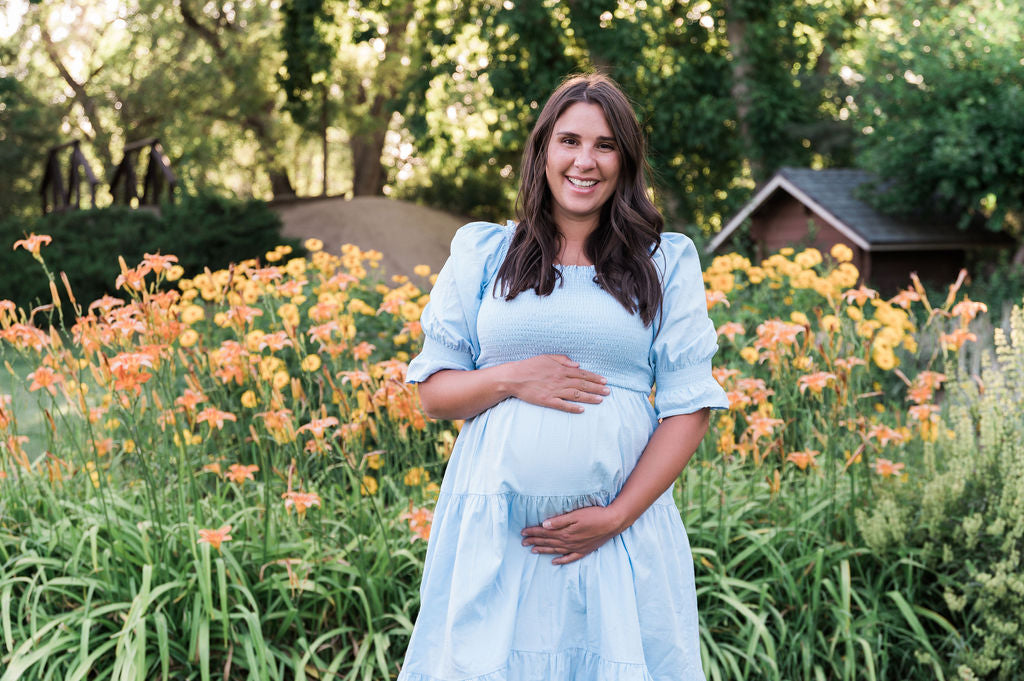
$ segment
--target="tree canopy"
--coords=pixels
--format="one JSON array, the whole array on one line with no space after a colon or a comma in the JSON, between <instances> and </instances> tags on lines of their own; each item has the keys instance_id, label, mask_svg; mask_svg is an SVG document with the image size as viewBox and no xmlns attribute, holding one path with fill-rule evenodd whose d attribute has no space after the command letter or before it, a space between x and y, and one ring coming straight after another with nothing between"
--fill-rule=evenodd
<instances>
[{"instance_id":1,"label":"tree canopy","mask_svg":"<svg viewBox=\"0 0 1024 681\"><path fill-rule=\"evenodd\" d=\"M159 135L186 190L213 188L239 195L383 194L411 198L478 218L511 217L522 146L546 95L569 73L600 68L622 84L647 130L658 198L674 227L710 234L737 210L755 186L783 165L823 167L857 164L877 172L891 190L879 202L886 210L913 211L938 204L968 217L982 214L991 228L1019 232L1024 203L1022 106L1021 11L1015 4L911 0L547 0L541 3L512 0L310 0L181 2L72 0L6 3L9 26L0 37L0 169L7 189L0 198L0 209L13 213L38 210L37 188L46 146L81 138L98 171L108 175L125 142Z\"/></svg>"}]
</instances>

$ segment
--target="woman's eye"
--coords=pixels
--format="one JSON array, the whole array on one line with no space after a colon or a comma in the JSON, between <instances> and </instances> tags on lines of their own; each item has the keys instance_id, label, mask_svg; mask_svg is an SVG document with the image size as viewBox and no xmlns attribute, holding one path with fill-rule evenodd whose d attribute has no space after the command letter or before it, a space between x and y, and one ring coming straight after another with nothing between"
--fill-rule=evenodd
<instances>
[{"instance_id":1,"label":"woman's eye","mask_svg":"<svg viewBox=\"0 0 1024 681\"><path fill-rule=\"evenodd\" d=\"M564 145L565 144L570 145L574 145L578 142L573 138L565 138L562 140Z\"/></svg>"}]
</instances>

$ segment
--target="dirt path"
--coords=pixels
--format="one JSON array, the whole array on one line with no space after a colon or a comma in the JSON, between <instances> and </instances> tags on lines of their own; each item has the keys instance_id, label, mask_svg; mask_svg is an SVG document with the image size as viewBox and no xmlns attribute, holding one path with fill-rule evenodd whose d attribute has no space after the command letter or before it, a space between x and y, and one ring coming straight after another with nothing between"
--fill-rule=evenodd
<instances>
[{"instance_id":1,"label":"dirt path","mask_svg":"<svg viewBox=\"0 0 1024 681\"><path fill-rule=\"evenodd\" d=\"M418 264L428 264L436 273L447 259L451 240L456 230L470 219L407 202L378 197L359 197L349 200L334 198L302 201L288 204L279 204L273 207L284 223L283 235L302 239L314 237L323 241L328 252L338 254L343 243L352 243L365 250L376 249L383 253L383 266L388 274L412 274L413 267Z\"/></svg>"}]
</instances>

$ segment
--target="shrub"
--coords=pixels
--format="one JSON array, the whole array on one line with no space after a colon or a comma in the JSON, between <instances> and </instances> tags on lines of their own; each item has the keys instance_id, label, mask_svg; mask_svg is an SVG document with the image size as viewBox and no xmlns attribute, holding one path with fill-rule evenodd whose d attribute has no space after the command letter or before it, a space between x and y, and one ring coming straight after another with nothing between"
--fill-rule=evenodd
<instances>
[{"instance_id":1,"label":"shrub","mask_svg":"<svg viewBox=\"0 0 1024 681\"><path fill-rule=\"evenodd\" d=\"M120 254L128 263L140 261L146 252L174 253L188 275L199 272L205 267L216 269L263 253L284 242L299 250L298 241L280 238L280 218L261 201L242 201L207 195L184 197L178 204L164 205L160 212L117 207L57 213L30 220L10 218L0 223L0 242L10 244L30 233L51 235L54 242L46 249L46 261L52 273L66 272L79 302L85 304L113 292ZM22 252L13 252L9 249L0 249L0 299L11 299L20 306L29 307L52 302L48 280Z\"/></svg>"}]
</instances>

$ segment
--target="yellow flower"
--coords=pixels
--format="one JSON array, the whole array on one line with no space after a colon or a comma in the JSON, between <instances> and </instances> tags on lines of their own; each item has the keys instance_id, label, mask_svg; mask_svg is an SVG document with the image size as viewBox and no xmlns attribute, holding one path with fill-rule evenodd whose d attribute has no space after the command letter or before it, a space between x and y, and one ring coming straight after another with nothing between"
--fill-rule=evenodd
<instances>
[{"instance_id":1,"label":"yellow flower","mask_svg":"<svg viewBox=\"0 0 1024 681\"><path fill-rule=\"evenodd\" d=\"M846 245L842 243L837 243L829 250L830 254L837 262L844 263L851 261L853 257L853 251Z\"/></svg>"},{"instance_id":2,"label":"yellow flower","mask_svg":"<svg viewBox=\"0 0 1024 681\"><path fill-rule=\"evenodd\" d=\"M373 453L366 455L366 462L368 467L374 470L378 470L382 467L383 463L383 459L380 453Z\"/></svg>"},{"instance_id":3,"label":"yellow flower","mask_svg":"<svg viewBox=\"0 0 1024 681\"><path fill-rule=\"evenodd\" d=\"M224 312L217 312L214 317L214 324L221 328L225 328L231 324L231 320L228 314Z\"/></svg>"},{"instance_id":4,"label":"yellow flower","mask_svg":"<svg viewBox=\"0 0 1024 681\"><path fill-rule=\"evenodd\" d=\"M258 328L246 334L245 339L245 344L246 348L249 352L256 353L260 351L260 343L266 333Z\"/></svg>"},{"instance_id":5,"label":"yellow flower","mask_svg":"<svg viewBox=\"0 0 1024 681\"><path fill-rule=\"evenodd\" d=\"M821 322L821 328L829 332L837 332L840 328L840 320L834 315L830 314L822 317Z\"/></svg>"},{"instance_id":6,"label":"yellow flower","mask_svg":"<svg viewBox=\"0 0 1024 681\"><path fill-rule=\"evenodd\" d=\"M421 312L419 306L411 302L406 302L401 307L401 316L407 321L415 321L420 318Z\"/></svg>"},{"instance_id":7,"label":"yellow flower","mask_svg":"<svg viewBox=\"0 0 1024 681\"><path fill-rule=\"evenodd\" d=\"M182 277L184 273L184 269L182 266L175 264L170 267L167 271L165 276L167 281L170 282L178 281Z\"/></svg>"},{"instance_id":8,"label":"yellow flower","mask_svg":"<svg viewBox=\"0 0 1024 681\"><path fill-rule=\"evenodd\" d=\"M179 337L179 344L183 347L192 347L199 341L199 334L194 329L188 328Z\"/></svg>"},{"instance_id":9,"label":"yellow flower","mask_svg":"<svg viewBox=\"0 0 1024 681\"><path fill-rule=\"evenodd\" d=\"M267 262L277 262L282 259L282 255L276 251L269 251L265 253L264 257Z\"/></svg>"},{"instance_id":10,"label":"yellow flower","mask_svg":"<svg viewBox=\"0 0 1024 681\"><path fill-rule=\"evenodd\" d=\"M793 311L790 315L790 320L795 323L800 325L809 326L809 321L807 317L804 313L797 311Z\"/></svg>"},{"instance_id":11,"label":"yellow flower","mask_svg":"<svg viewBox=\"0 0 1024 681\"><path fill-rule=\"evenodd\" d=\"M396 346L400 346L405 344L409 342L409 336L406 334L399 334L392 337L392 341Z\"/></svg>"},{"instance_id":12,"label":"yellow flower","mask_svg":"<svg viewBox=\"0 0 1024 681\"><path fill-rule=\"evenodd\" d=\"M429 480L429 474L423 467L413 467L404 475L404 483L408 486L418 486L427 483Z\"/></svg>"},{"instance_id":13,"label":"yellow flower","mask_svg":"<svg viewBox=\"0 0 1024 681\"><path fill-rule=\"evenodd\" d=\"M846 308L846 312L849 317L854 320L859 321L863 319L863 313L860 308L851 306Z\"/></svg>"},{"instance_id":14,"label":"yellow flower","mask_svg":"<svg viewBox=\"0 0 1024 681\"><path fill-rule=\"evenodd\" d=\"M793 362L794 367L802 371L809 371L813 366L813 361L809 356L803 355L802 356L795 358Z\"/></svg>"},{"instance_id":15,"label":"yellow flower","mask_svg":"<svg viewBox=\"0 0 1024 681\"><path fill-rule=\"evenodd\" d=\"M190 325L201 320L205 319L205 311L203 307L199 305L192 304L184 308L181 312L181 321L186 324Z\"/></svg>"},{"instance_id":16,"label":"yellow flower","mask_svg":"<svg viewBox=\"0 0 1024 681\"><path fill-rule=\"evenodd\" d=\"M891 347L883 343L876 343L872 349L872 359L877 366L884 370L890 370L894 368L898 365L898 361Z\"/></svg>"},{"instance_id":17,"label":"yellow flower","mask_svg":"<svg viewBox=\"0 0 1024 681\"><path fill-rule=\"evenodd\" d=\"M747 271L748 280L753 284L759 284L766 278L767 274L764 268L758 267L750 267Z\"/></svg>"},{"instance_id":18,"label":"yellow flower","mask_svg":"<svg viewBox=\"0 0 1024 681\"><path fill-rule=\"evenodd\" d=\"M360 487L360 492L362 496L368 496L376 494L378 487L378 482L373 476L363 476Z\"/></svg>"},{"instance_id":19,"label":"yellow flower","mask_svg":"<svg viewBox=\"0 0 1024 681\"><path fill-rule=\"evenodd\" d=\"M778 253L779 255L787 257L791 255L796 251L791 247L785 247L780 249Z\"/></svg>"},{"instance_id":20,"label":"yellow flower","mask_svg":"<svg viewBox=\"0 0 1024 681\"><path fill-rule=\"evenodd\" d=\"M428 277L431 273L431 268L427 265L421 264L415 266L413 271L416 275L422 277Z\"/></svg>"},{"instance_id":21,"label":"yellow flower","mask_svg":"<svg viewBox=\"0 0 1024 681\"><path fill-rule=\"evenodd\" d=\"M314 372L320 369L322 364L321 358L316 354L312 354L304 358L301 364L302 369L307 372Z\"/></svg>"},{"instance_id":22,"label":"yellow flower","mask_svg":"<svg viewBox=\"0 0 1024 681\"><path fill-rule=\"evenodd\" d=\"M720 291L727 294L733 290L735 281L733 274L729 272L712 275L710 278L709 284L712 290Z\"/></svg>"},{"instance_id":23,"label":"yellow flower","mask_svg":"<svg viewBox=\"0 0 1024 681\"><path fill-rule=\"evenodd\" d=\"M122 445L124 453L133 453L136 448L135 440L127 439L123 441Z\"/></svg>"},{"instance_id":24,"label":"yellow flower","mask_svg":"<svg viewBox=\"0 0 1024 681\"><path fill-rule=\"evenodd\" d=\"M747 347L743 348L740 352L741 357L749 364L753 364L757 362L759 354L757 349L752 347Z\"/></svg>"},{"instance_id":25,"label":"yellow flower","mask_svg":"<svg viewBox=\"0 0 1024 681\"><path fill-rule=\"evenodd\" d=\"M292 327L296 327L299 325L300 317L298 307L292 303L286 303L277 308L277 314L286 325Z\"/></svg>"},{"instance_id":26,"label":"yellow flower","mask_svg":"<svg viewBox=\"0 0 1024 681\"><path fill-rule=\"evenodd\" d=\"M303 244L307 251L313 253L322 250L324 246L323 241L317 238L310 238L305 240L304 244Z\"/></svg>"},{"instance_id":27,"label":"yellow flower","mask_svg":"<svg viewBox=\"0 0 1024 681\"><path fill-rule=\"evenodd\" d=\"M286 370L279 370L273 375L272 384L274 388L280 390L287 386L290 381L290 376Z\"/></svg>"},{"instance_id":28,"label":"yellow flower","mask_svg":"<svg viewBox=\"0 0 1024 681\"><path fill-rule=\"evenodd\" d=\"M257 397L254 391L250 389L244 392L241 397L241 403L244 407L251 408L255 408L258 403Z\"/></svg>"},{"instance_id":29,"label":"yellow flower","mask_svg":"<svg viewBox=\"0 0 1024 681\"><path fill-rule=\"evenodd\" d=\"M795 256L794 261L803 267L809 269L822 262L822 257L820 252L814 248L808 248Z\"/></svg>"},{"instance_id":30,"label":"yellow flower","mask_svg":"<svg viewBox=\"0 0 1024 681\"><path fill-rule=\"evenodd\" d=\"M285 264L285 269L293 278L298 278L306 272L307 262L305 258L292 258Z\"/></svg>"}]
</instances>

